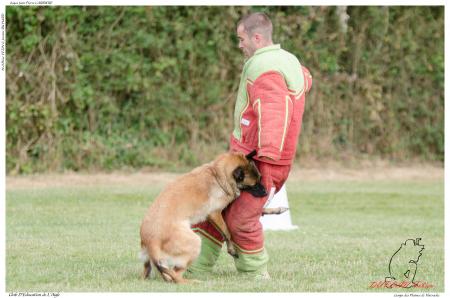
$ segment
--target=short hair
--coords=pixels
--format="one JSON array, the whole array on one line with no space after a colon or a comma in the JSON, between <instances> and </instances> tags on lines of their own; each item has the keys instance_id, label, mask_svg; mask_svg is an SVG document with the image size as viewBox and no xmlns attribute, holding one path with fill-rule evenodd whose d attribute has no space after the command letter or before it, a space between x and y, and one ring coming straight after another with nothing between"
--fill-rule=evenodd
<instances>
[{"instance_id":1,"label":"short hair","mask_svg":"<svg viewBox=\"0 0 450 298\"><path fill-rule=\"evenodd\" d=\"M273 26L271 21L269 17L264 13L260 12L255 12L257 13L252 13L241 18L237 25L238 28L242 24L244 27L244 31L250 36L254 34L254 33L258 33L262 35L266 40L272 40L272 36Z\"/></svg>"}]
</instances>

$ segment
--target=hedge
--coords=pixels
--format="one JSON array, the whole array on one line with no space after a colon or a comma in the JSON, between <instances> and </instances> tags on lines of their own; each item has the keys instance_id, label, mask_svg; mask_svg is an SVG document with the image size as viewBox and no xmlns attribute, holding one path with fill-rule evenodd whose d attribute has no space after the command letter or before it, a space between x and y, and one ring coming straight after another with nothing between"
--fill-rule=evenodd
<instances>
[{"instance_id":1,"label":"hedge","mask_svg":"<svg viewBox=\"0 0 450 298\"><path fill-rule=\"evenodd\" d=\"M299 141L297 157L319 159L355 157L376 157L402 161L414 159L443 162L444 156L444 7L304 7L300 6L262 7L203 6L187 7L70 7L66 6L40 7L6 6L6 164L8 174L72 170L79 171L189 167L205 162L227 149L236 94L244 58L237 46L236 23L242 15L254 11L265 11L274 23L274 41L297 56L311 71L314 80L312 92L308 95L302 134Z\"/></svg>"}]
</instances>

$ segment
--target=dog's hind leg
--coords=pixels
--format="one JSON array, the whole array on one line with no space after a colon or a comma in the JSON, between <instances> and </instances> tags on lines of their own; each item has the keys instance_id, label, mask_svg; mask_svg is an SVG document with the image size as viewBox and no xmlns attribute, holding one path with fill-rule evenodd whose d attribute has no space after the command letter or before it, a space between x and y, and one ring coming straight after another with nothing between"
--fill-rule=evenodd
<instances>
[{"instance_id":1,"label":"dog's hind leg","mask_svg":"<svg viewBox=\"0 0 450 298\"><path fill-rule=\"evenodd\" d=\"M185 272L187 268L183 268L175 267L174 269L175 273L179 275L182 279L182 276L184 272ZM201 283L202 281L194 279L185 279L183 278L184 279L183 283Z\"/></svg>"},{"instance_id":2,"label":"dog's hind leg","mask_svg":"<svg viewBox=\"0 0 450 298\"><path fill-rule=\"evenodd\" d=\"M171 270L162 260L155 262L155 265L158 270L161 274L163 278L166 282L172 282L183 284L181 283L186 283L189 281L185 279L182 276L185 270L185 268L181 268L175 267Z\"/></svg>"},{"instance_id":3,"label":"dog's hind leg","mask_svg":"<svg viewBox=\"0 0 450 298\"><path fill-rule=\"evenodd\" d=\"M181 226L172 228L171 233L172 241L165 241L161 249L164 253L157 255L152 255L153 264L161 273L166 281L172 281L176 283L190 283L191 280L183 278L183 274L189 266L199 255L201 246L201 238L191 230L189 224ZM166 278L170 276L170 280Z\"/></svg>"}]
</instances>

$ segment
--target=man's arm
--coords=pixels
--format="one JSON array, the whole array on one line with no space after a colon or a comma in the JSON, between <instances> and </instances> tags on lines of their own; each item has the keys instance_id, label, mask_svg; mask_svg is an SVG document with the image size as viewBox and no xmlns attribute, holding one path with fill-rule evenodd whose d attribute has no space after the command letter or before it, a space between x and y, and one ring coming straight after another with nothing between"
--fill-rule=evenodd
<instances>
[{"instance_id":1,"label":"man's arm","mask_svg":"<svg viewBox=\"0 0 450 298\"><path fill-rule=\"evenodd\" d=\"M258 122L258 157L264 157L276 161L280 159L285 140L292 117L292 112L293 106L287 86L281 73L274 71L269 71L259 76L249 88L249 93L250 101L257 116Z\"/></svg>"}]
</instances>

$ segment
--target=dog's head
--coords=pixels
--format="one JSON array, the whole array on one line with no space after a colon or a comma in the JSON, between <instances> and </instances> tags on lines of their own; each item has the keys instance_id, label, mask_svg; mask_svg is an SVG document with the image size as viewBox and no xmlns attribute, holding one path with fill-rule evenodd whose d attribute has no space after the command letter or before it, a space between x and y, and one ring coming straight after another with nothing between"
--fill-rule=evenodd
<instances>
[{"instance_id":1,"label":"dog's head","mask_svg":"<svg viewBox=\"0 0 450 298\"><path fill-rule=\"evenodd\" d=\"M239 190L246 191L250 193L256 197L264 197L268 194L265 188L261 183L261 175L254 162L252 158L256 153L256 151L254 151L249 154L245 155L242 153L232 153L233 164L232 171L232 179L234 179Z\"/></svg>"}]
</instances>

